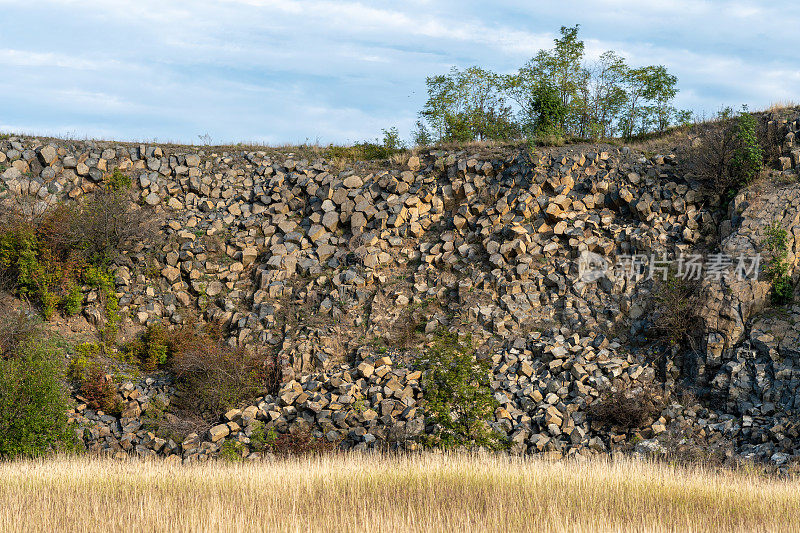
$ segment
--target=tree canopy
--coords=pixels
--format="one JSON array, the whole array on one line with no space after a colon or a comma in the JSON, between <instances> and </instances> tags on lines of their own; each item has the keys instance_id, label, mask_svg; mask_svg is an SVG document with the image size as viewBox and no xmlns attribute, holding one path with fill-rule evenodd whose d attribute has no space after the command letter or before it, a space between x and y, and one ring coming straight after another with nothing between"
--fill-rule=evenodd
<instances>
[{"instance_id":1,"label":"tree canopy","mask_svg":"<svg viewBox=\"0 0 800 533\"><path fill-rule=\"evenodd\" d=\"M415 141L461 142L475 140L505 140L523 137L559 136L569 135L590 138L629 137L663 129L686 120L688 112L676 110L672 103L678 92L677 79L662 65L631 67L615 51L607 51L594 61L586 61L584 42L578 38L579 26L562 27L552 49L539 51L515 73L506 75L494 73L477 66L461 70L454 67L448 73L427 78L428 98L420 114Z\"/></svg>"}]
</instances>

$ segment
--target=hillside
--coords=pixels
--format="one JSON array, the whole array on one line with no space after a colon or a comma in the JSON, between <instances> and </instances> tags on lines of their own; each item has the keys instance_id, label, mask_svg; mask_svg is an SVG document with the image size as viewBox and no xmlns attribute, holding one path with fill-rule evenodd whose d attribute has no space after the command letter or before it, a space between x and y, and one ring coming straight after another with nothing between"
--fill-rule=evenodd
<instances>
[{"instance_id":1,"label":"hillside","mask_svg":"<svg viewBox=\"0 0 800 533\"><path fill-rule=\"evenodd\" d=\"M691 154L701 139L690 129L640 145L586 144L536 148L497 145L418 150L386 161L358 162L256 147L194 147L13 137L0 140L1 199L8 211L27 218L42 217L57 206L86 203L121 175L129 177L135 224L147 229L108 265L114 287L81 283L77 317L57 311L45 326L65 339L69 359L97 365L112 379L119 412L104 412L76 386L70 420L86 448L115 454L160 455L183 461L204 460L226 450L253 459L263 456L263 433L302 435L346 449L418 448L435 428L424 406L419 356L447 331L469 336L479 358L488 362L494 407L490 428L507 439L511 452L567 457L626 451L691 458L751 458L785 466L800 456L798 307L771 304L764 243L775 220L786 232L788 274L795 272L800 216L799 153L794 144L800 112L789 110L760 118L780 141L776 167L729 199L692 173ZM210 417L189 420L185 400L178 411L170 407L178 389L175 372L161 359L137 366L132 344L149 349L155 336L214 324L230 352L260 357L275 374L271 391L260 390ZM705 274L693 285L659 277L691 255L700 255ZM112 342L102 337L109 320L108 298L118 302L119 330ZM747 271L762 253L762 276L733 276L738 266ZM8 305L22 304L18 290Z\"/></svg>"}]
</instances>

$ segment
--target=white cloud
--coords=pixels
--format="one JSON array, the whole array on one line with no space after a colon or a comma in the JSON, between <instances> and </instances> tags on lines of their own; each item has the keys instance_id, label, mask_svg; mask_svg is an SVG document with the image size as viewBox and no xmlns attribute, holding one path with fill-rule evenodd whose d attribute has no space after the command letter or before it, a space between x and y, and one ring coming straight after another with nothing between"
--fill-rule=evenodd
<instances>
[{"instance_id":1,"label":"white cloud","mask_svg":"<svg viewBox=\"0 0 800 533\"><path fill-rule=\"evenodd\" d=\"M56 53L45 53L23 50L7 49L0 49L0 65L22 67L34 67L41 68L54 67L78 70L98 70L106 68L116 67L120 64L115 61L101 61L72 56Z\"/></svg>"},{"instance_id":2,"label":"white cloud","mask_svg":"<svg viewBox=\"0 0 800 533\"><path fill-rule=\"evenodd\" d=\"M489 4L448 0L373 1L289 0L174 0L167 2L151 0L43 0L24 5L15 0L0 0L5 19L35 19L43 31L32 32L23 25L5 25L0 38L0 64L5 72L0 84L0 97L6 103L3 122L51 130L65 128L126 138L158 137L191 141L207 130L216 140L263 139L279 142L321 138L321 142L374 138L382 128L397 125L408 133L425 98L425 77L458 66L476 64L502 72L512 72L539 49L550 47L560 25L580 24L590 58L613 48L637 64L666 64L680 79L679 105L698 109L747 102L757 107L778 99L797 99L799 62L791 45L800 15L796 3L707 0L661 0L641 3L628 0L573 0L530 2L499 0Z\"/></svg>"}]
</instances>

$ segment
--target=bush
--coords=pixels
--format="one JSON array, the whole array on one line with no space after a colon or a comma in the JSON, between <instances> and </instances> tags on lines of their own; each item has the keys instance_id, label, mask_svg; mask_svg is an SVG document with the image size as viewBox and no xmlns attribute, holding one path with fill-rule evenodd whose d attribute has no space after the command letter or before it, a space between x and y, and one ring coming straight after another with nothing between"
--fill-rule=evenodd
<instances>
[{"instance_id":1,"label":"bush","mask_svg":"<svg viewBox=\"0 0 800 533\"><path fill-rule=\"evenodd\" d=\"M487 428L487 420L492 417L497 403L492 395L489 379L489 364L476 359L469 336L461 341L455 333L439 333L434 343L425 354L416 359L415 367L423 371L422 385L426 411L440 429L434 443L446 447L459 445L496 447L499 443L499 438L496 433Z\"/></svg>"},{"instance_id":2,"label":"bush","mask_svg":"<svg viewBox=\"0 0 800 533\"><path fill-rule=\"evenodd\" d=\"M338 443L313 436L310 428L306 426L293 426L290 432L282 434L276 433L273 427L265 431L263 422L257 421L250 438L251 444L257 451L273 453L282 456L296 456L325 454L334 452L337 448Z\"/></svg>"},{"instance_id":3,"label":"bush","mask_svg":"<svg viewBox=\"0 0 800 533\"><path fill-rule=\"evenodd\" d=\"M74 441L67 423L68 398L63 382L63 368L59 356L40 340L36 339L21 344L11 355L0 358L0 458L6 459L21 456L38 456L52 450L72 448Z\"/></svg>"},{"instance_id":4,"label":"bush","mask_svg":"<svg viewBox=\"0 0 800 533\"><path fill-rule=\"evenodd\" d=\"M123 173L119 169L115 169L112 174L108 179L107 184L110 189L117 192L122 191L128 190L132 186L132 182L131 177Z\"/></svg>"},{"instance_id":5,"label":"bush","mask_svg":"<svg viewBox=\"0 0 800 533\"><path fill-rule=\"evenodd\" d=\"M88 266L84 272L83 277L83 281L89 286L98 290L100 294L103 304L106 318L106 324L100 332L101 337L104 342L113 342L118 332L118 328L121 318L119 314L119 301L117 297L115 285L113 277L109 271L102 267Z\"/></svg>"},{"instance_id":6,"label":"bush","mask_svg":"<svg viewBox=\"0 0 800 533\"><path fill-rule=\"evenodd\" d=\"M783 305L789 303L793 298L794 287L789 272L787 234L786 230L780 226L780 222L776 220L767 227L765 232L766 236L763 245L770 254L766 271L771 283L771 300L774 305Z\"/></svg>"},{"instance_id":7,"label":"bush","mask_svg":"<svg viewBox=\"0 0 800 533\"><path fill-rule=\"evenodd\" d=\"M277 392L280 382L280 369L274 356L231 347L207 334L198 333L188 327L170 333L166 336L167 358L167 367L175 377L178 394L172 404L179 414L196 414L209 423L215 421L219 414L243 402L264 394Z\"/></svg>"},{"instance_id":8,"label":"bush","mask_svg":"<svg viewBox=\"0 0 800 533\"><path fill-rule=\"evenodd\" d=\"M175 347L169 348L173 343L177 341L178 334L171 335L162 325L156 324L149 327L139 338L128 345L125 349L129 356L134 357L141 369L147 372L152 372L159 368L164 368L168 361L168 357L170 353L175 351Z\"/></svg>"},{"instance_id":9,"label":"bush","mask_svg":"<svg viewBox=\"0 0 800 533\"><path fill-rule=\"evenodd\" d=\"M244 456L248 449L247 446L240 442L232 440L226 440L221 446L219 454L220 458L228 462L244 462Z\"/></svg>"},{"instance_id":10,"label":"bush","mask_svg":"<svg viewBox=\"0 0 800 533\"><path fill-rule=\"evenodd\" d=\"M69 284L69 288L59 302L59 306L64 315L69 316L74 316L81 312L83 305L83 295L81 291L80 286L73 282L74 283Z\"/></svg>"},{"instance_id":11,"label":"bush","mask_svg":"<svg viewBox=\"0 0 800 533\"><path fill-rule=\"evenodd\" d=\"M59 307L67 315L80 313L82 302L79 285L83 282L101 289L106 297L106 308L110 334L115 333L116 313L116 298L112 297L113 281L108 271L108 264L124 251L132 251L146 236L150 239L150 215L148 211L135 208L126 193L113 187L124 187L124 179L112 177L112 185L96 193L91 199L79 204L62 204L35 216L24 216L17 213L4 213L0 222L0 283L7 289L39 306L44 318L49 319Z\"/></svg>"},{"instance_id":12,"label":"bush","mask_svg":"<svg viewBox=\"0 0 800 533\"><path fill-rule=\"evenodd\" d=\"M664 340L671 345L682 345L693 340L702 323L699 315L702 303L701 285L700 280L676 277L674 273L670 272L666 280L658 280L655 285L653 295L652 331L655 338Z\"/></svg>"},{"instance_id":13,"label":"bush","mask_svg":"<svg viewBox=\"0 0 800 533\"><path fill-rule=\"evenodd\" d=\"M68 375L90 408L108 413L118 414L121 410L121 402L117 395L116 388L113 383L107 376L101 365L96 359L100 354L100 348L97 344L85 343L76 347L76 353L68 367Z\"/></svg>"},{"instance_id":14,"label":"bush","mask_svg":"<svg viewBox=\"0 0 800 533\"><path fill-rule=\"evenodd\" d=\"M7 359L13 356L25 345L34 339L39 335L39 326L22 312L14 312L4 309L0 309L0 358Z\"/></svg>"},{"instance_id":15,"label":"bush","mask_svg":"<svg viewBox=\"0 0 800 533\"><path fill-rule=\"evenodd\" d=\"M721 119L704 127L700 135L700 143L689 156L694 173L712 189L722 192L725 197L730 198L740 189L755 178L763 166L764 153L759 142L759 137L757 133L758 123L754 116L745 112L733 118L733 111L729 109L721 113Z\"/></svg>"},{"instance_id":16,"label":"bush","mask_svg":"<svg viewBox=\"0 0 800 533\"><path fill-rule=\"evenodd\" d=\"M30 222L19 219L6 220L3 228L0 232L0 280L5 288L11 290L22 298L30 300L39 305L45 318L50 319L60 301L60 297L69 281L77 275L76 263L69 258L63 257L44 243L36 226Z\"/></svg>"},{"instance_id":17,"label":"bush","mask_svg":"<svg viewBox=\"0 0 800 533\"><path fill-rule=\"evenodd\" d=\"M756 118L751 114L747 113L743 113L735 120L735 137L738 141L734 151L732 163L732 169L737 180L741 184L746 184L753 180L759 173L763 165L764 152L759 143L757 132L757 123Z\"/></svg>"},{"instance_id":18,"label":"bush","mask_svg":"<svg viewBox=\"0 0 800 533\"><path fill-rule=\"evenodd\" d=\"M125 251L131 251L144 240L152 239L152 216L151 212L134 204L129 194L122 190L107 188L96 193L90 201L81 205L80 209L74 211L76 217L71 220L68 237L70 246L80 250L84 259L95 266L107 264Z\"/></svg>"},{"instance_id":19,"label":"bush","mask_svg":"<svg viewBox=\"0 0 800 533\"><path fill-rule=\"evenodd\" d=\"M659 393L649 386L642 386L634 387L629 384L617 390L610 390L606 392L588 408L589 415L603 426L614 426L625 431L641 428L652 423L654 417L663 407L663 399Z\"/></svg>"}]
</instances>

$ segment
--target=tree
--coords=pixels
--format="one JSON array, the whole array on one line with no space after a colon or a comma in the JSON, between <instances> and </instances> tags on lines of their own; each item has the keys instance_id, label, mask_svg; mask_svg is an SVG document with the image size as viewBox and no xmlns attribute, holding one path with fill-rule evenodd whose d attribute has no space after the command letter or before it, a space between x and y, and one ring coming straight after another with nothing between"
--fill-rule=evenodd
<instances>
[{"instance_id":1,"label":"tree","mask_svg":"<svg viewBox=\"0 0 800 533\"><path fill-rule=\"evenodd\" d=\"M512 110L506 103L505 98L500 91L500 79L496 74L474 66L461 71L453 67L448 75L440 75L427 78L428 100L420 114L431 127L436 138L441 141L462 141L495 139L508 139L515 136L518 129L513 120Z\"/></svg>"},{"instance_id":2,"label":"tree","mask_svg":"<svg viewBox=\"0 0 800 533\"><path fill-rule=\"evenodd\" d=\"M653 103L652 107L652 111L659 130L664 130L669 126L677 110L670 104L678 93L677 84L677 77L668 73L666 67L660 65L658 66L648 67L649 71L647 98Z\"/></svg>"},{"instance_id":3,"label":"tree","mask_svg":"<svg viewBox=\"0 0 800 533\"><path fill-rule=\"evenodd\" d=\"M535 117L534 124L534 132L537 137L547 137L551 136L560 137L563 135L563 130L562 125L568 110L561 99L557 89L544 81L536 87L533 94L533 100L532 109Z\"/></svg>"},{"instance_id":4,"label":"tree","mask_svg":"<svg viewBox=\"0 0 800 533\"><path fill-rule=\"evenodd\" d=\"M489 381L489 367L488 363L477 360L469 337L460 340L456 333L440 333L432 347L415 361L415 367L423 371L422 385L426 411L440 429L437 443L446 447L459 445L476 446L496 446L498 442L498 435L486 427L486 422L493 414L497 403L492 394Z\"/></svg>"},{"instance_id":5,"label":"tree","mask_svg":"<svg viewBox=\"0 0 800 533\"><path fill-rule=\"evenodd\" d=\"M70 448L74 442L67 423L66 414L68 403L59 356L39 340L33 340L22 345L9 357L0 359L0 460L20 456L38 456L55 449Z\"/></svg>"},{"instance_id":6,"label":"tree","mask_svg":"<svg viewBox=\"0 0 800 533\"><path fill-rule=\"evenodd\" d=\"M519 105L524 125L533 126L538 113L534 107L535 97L543 83L554 88L563 107L569 111L562 116L558 126L562 131L566 130L568 123L580 123L570 118L580 115L585 105L585 100L579 97L579 89L585 85L587 73L582 64L584 49L584 43L578 39L579 24L573 27L560 27L561 38L555 38L553 49L540 51L520 69L517 74L503 78L502 87L509 97Z\"/></svg>"},{"instance_id":7,"label":"tree","mask_svg":"<svg viewBox=\"0 0 800 533\"><path fill-rule=\"evenodd\" d=\"M448 119L458 113L459 100L456 85L453 74L454 68L449 75L438 75L426 78L426 82L428 94L428 99L420 114L430 126L437 141L446 138L448 127Z\"/></svg>"},{"instance_id":8,"label":"tree","mask_svg":"<svg viewBox=\"0 0 800 533\"><path fill-rule=\"evenodd\" d=\"M590 110L591 116L590 131L591 137L601 137L605 138L613 136L616 119L628 100L628 96L623 86L628 69L624 59L612 51L608 51L601 55L598 61L593 65L590 83Z\"/></svg>"},{"instance_id":9,"label":"tree","mask_svg":"<svg viewBox=\"0 0 800 533\"><path fill-rule=\"evenodd\" d=\"M627 108L621 122L623 136L629 137L637 133L646 133L652 125L656 125L660 130L668 127L676 109L669 104L677 93L677 78L667 72L666 67L658 65L642 67L628 70L624 80L628 95Z\"/></svg>"},{"instance_id":10,"label":"tree","mask_svg":"<svg viewBox=\"0 0 800 533\"><path fill-rule=\"evenodd\" d=\"M539 51L514 74L498 75L473 66L463 71L453 68L449 74L427 78L429 99L421 113L437 140L461 141L477 139L509 139L521 135L541 135L546 128L552 134L570 134L583 137L610 137L619 133L626 137L668 127L671 123L685 121L687 116L673 107L672 102L677 93L677 78L662 65L632 68L614 51L606 51L595 63L584 63L585 44L579 37L579 24L571 27L562 26L552 48ZM561 104L556 108L550 98L555 95ZM559 118L555 126L548 121L555 116Z\"/></svg>"}]
</instances>

